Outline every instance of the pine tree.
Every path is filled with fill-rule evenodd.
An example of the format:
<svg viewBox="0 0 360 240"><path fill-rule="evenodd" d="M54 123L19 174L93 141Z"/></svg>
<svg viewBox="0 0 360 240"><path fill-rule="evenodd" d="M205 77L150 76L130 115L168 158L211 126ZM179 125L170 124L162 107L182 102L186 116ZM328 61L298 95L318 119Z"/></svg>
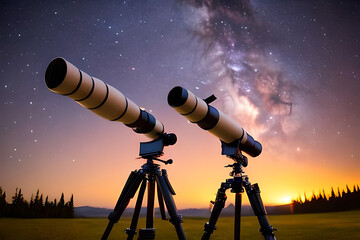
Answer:
<svg viewBox="0 0 360 240"><path fill-rule="evenodd" d="M10 216L15 217L25 217L26 215L26 211L28 206L27 202L24 201L23 195L20 188L18 192L18 188L16 188L16 192L14 196L11 198L13 199L12 203Z"/></svg>
<svg viewBox="0 0 360 240"><path fill-rule="evenodd" d="M344 198L346 195L345 189L344 191L343 189L341 197Z"/></svg>
<svg viewBox="0 0 360 240"><path fill-rule="evenodd" d="M35 206L38 205L39 197L39 189L38 189L36 194L34 202Z"/></svg>
<svg viewBox="0 0 360 240"><path fill-rule="evenodd" d="M65 210L65 206L64 195L62 192L62 194L57 207L57 217L61 217L61 218L65 217L66 214L64 212Z"/></svg>
<svg viewBox="0 0 360 240"><path fill-rule="evenodd" d="M72 209L74 207L73 196L73 194L72 193L70 200L69 205Z"/></svg>
<svg viewBox="0 0 360 240"><path fill-rule="evenodd" d="M317 199L317 198L314 191L313 190L312 198L311 196L311 201L313 201Z"/></svg>
<svg viewBox="0 0 360 240"><path fill-rule="evenodd" d="M338 196L336 197L341 198L342 195L341 195L339 187L337 188L338 192Z"/></svg>
<svg viewBox="0 0 360 240"><path fill-rule="evenodd" d="M16 201L18 197L18 188L16 188L16 191L13 197L12 198L12 204L16 203Z"/></svg>
<svg viewBox="0 0 360 240"><path fill-rule="evenodd" d="M347 184L346 187L347 192L345 193L350 194L351 192L351 191L348 186Z"/></svg>
<svg viewBox="0 0 360 240"><path fill-rule="evenodd" d="M45 200L44 209L45 213L45 217L47 218L50 217L50 209L51 205L48 200L48 195Z"/></svg>
<svg viewBox="0 0 360 240"><path fill-rule="evenodd" d="M42 207L43 205L43 194L41 194L40 197L39 202Z"/></svg>
<svg viewBox="0 0 360 240"><path fill-rule="evenodd" d="M43 194L40 195L39 204L39 217L43 217L41 218L45 217L45 209L43 201Z"/></svg>
<svg viewBox="0 0 360 240"><path fill-rule="evenodd" d="M323 196L320 189L319 192L317 200L318 199L323 199Z"/></svg>
<svg viewBox="0 0 360 240"><path fill-rule="evenodd" d="M73 198L73 194L72 194L69 202L66 203L66 217L71 218L75 217L74 216L74 207Z"/></svg>
<svg viewBox="0 0 360 240"><path fill-rule="evenodd" d="M58 206L59 207L61 208L64 207L65 203L64 198L64 194L63 192L59 201Z"/></svg>
<svg viewBox="0 0 360 240"><path fill-rule="evenodd" d="M327 200L327 198L324 188L323 191L323 199Z"/></svg>
<svg viewBox="0 0 360 240"><path fill-rule="evenodd" d="M331 195L329 199L335 199L336 195L335 197L335 193L333 187L331 189Z"/></svg>
<svg viewBox="0 0 360 240"><path fill-rule="evenodd" d="M5 190L4 192L0 186L0 217L1 217L5 216L6 212L7 205L6 200L6 195Z"/></svg>
<svg viewBox="0 0 360 240"><path fill-rule="evenodd" d="M34 196L32 193L29 206L29 217L34 217L35 213L33 212L35 211L34 208L35 203L34 200Z"/></svg>
<svg viewBox="0 0 360 240"><path fill-rule="evenodd" d="M57 201L55 197L53 204L51 208L51 217L58 217L58 213L57 209L58 211L57 205Z"/></svg>
<svg viewBox="0 0 360 240"><path fill-rule="evenodd" d="M32 209L33 215L32 217L36 217L37 218L41 217L41 215L42 203L40 202L39 189L38 189L35 197L34 204Z"/></svg>
<svg viewBox="0 0 360 240"><path fill-rule="evenodd" d="M33 208L34 202L34 196L32 193L30 201L30 208Z"/></svg>

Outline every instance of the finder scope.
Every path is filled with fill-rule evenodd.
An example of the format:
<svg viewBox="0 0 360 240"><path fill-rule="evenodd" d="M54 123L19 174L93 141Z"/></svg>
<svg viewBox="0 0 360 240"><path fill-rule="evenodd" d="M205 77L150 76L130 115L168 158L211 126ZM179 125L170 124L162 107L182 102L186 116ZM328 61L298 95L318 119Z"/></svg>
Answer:
<svg viewBox="0 0 360 240"><path fill-rule="evenodd" d="M127 98L119 91L113 87L96 78L91 76L75 67L74 65L62 58L55 58L50 63L47 68L45 76L45 81L48 88L53 92L67 96L73 99L82 106L88 109L102 117L112 121L120 121L138 133L144 134L148 137L154 139L158 138L164 131L164 126L160 121L156 120L153 115L141 109L133 102Z"/></svg>
<svg viewBox="0 0 360 240"><path fill-rule="evenodd" d="M262 150L261 144L250 135L238 124L223 113L210 105L204 100L197 97L191 92L183 87L177 86L170 91L168 95L168 104L172 107L179 113L189 120L190 122L195 123L201 128L208 131L219 138L222 141L228 144L240 142L238 148L253 157L258 156Z"/></svg>

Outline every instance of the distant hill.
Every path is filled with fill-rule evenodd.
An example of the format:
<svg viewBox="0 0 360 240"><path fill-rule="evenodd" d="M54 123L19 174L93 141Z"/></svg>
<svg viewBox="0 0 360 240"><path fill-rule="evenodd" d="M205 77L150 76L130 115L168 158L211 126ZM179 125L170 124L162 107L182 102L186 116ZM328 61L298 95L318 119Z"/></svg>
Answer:
<svg viewBox="0 0 360 240"><path fill-rule="evenodd" d="M106 217L114 210L106 208L99 208L87 206L80 207L74 207L74 217ZM210 209L206 208L190 208L188 209L182 209L178 210L178 214L180 214L185 217L210 217ZM270 215L289 214L291 213L290 208L290 204L285 205L273 206L266 207L267 213ZM230 204L221 211L221 216L234 216L235 207L233 204ZM243 204L242 209L242 216L252 216L254 215L253 211L251 207ZM133 208L127 208L122 216L127 217L131 217L134 210ZM146 216L146 207L142 207L140 214L142 216ZM160 217L160 212L159 208L155 208L155 217Z"/></svg>
<svg viewBox="0 0 360 240"><path fill-rule="evenodd" d="M270 215L277 215L292 214L291 208L291 204L284 204L286 205L282 205L272 206L266 207L267 213Z"/></svg>
<svg viewBox="0 0 360 240"><path fill-rule="evenodd" d="M108 217L108 216L113 210L114 209L100 208L93 207L87 206L84 206L80 207L75 207L74 209L74 213L75 217ZM210 216L209 209L199 209L193 208L195 209L188 209L178 210L178 214L180 214L184 216L195 217L206 217ZM127 208L124 212L122 216L127 217L131 217L133 213L134 209L135 208ZM146 207L143 207L140 212L140 216L145 216L146 214ZM155 217L160 217L160 212L159 208L155 208Z"/></svg>
<svg viewBox="0 0 360 240"><path fill-rule="evenodd" d="M107 217L110 213L113 210L111 209L103 208L99 208L87 206L84 206L80 207L75 207L74 210L74 216L77 217Z"/></svg>

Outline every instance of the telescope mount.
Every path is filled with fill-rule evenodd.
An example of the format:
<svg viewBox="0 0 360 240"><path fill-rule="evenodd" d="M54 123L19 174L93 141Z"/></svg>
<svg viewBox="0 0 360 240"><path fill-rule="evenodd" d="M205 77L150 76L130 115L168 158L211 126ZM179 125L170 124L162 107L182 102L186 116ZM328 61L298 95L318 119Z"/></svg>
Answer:
<svg viewBox="0 0 360 240"><path fill-rule="evenodd" d="M140 187L130 227L125 230L126 234L128 235L127 240L132 240L137 232L136 230L146 186L148 187L147 192L148 197L147 201L146 224L146 228L139 229L139 233L138 240L155 239L155 229L153 225L155 192L155 184L157 187L157 194L159 202L159 206L162 220L168 220L166 216L164 203L164 201L170 218L169 220L174 226L179 240L187 240L181 224L182 222L182 216L177 214L176 206L172 195L176 194L170 183L165 169L160 170L160 165L153 162L158 161L167 164L172 164L172 159L165 161L158 159L163 153L163 147L169 145L176 143L176 137L173 133L175 137L175 142L169 144L169 134L162 134L160 137L150 142L144 142L140 143L140 158L146 159L146 163L139 169L131 172L119 197L114 209L108 216L109 222L105 231L101 239L106 240L108 237L115 223L117 223L130 201L134 196L138 189Z"/></svg>
<svg viewBox="0 0 360 240"><path fill-rule="evenodd" d="M216 223L225 204L227 197L226 190L231 189L231 193L235 193L235 206L234 229L234 240L240 240L241 207L242 201L242 194L245 190L249 199L253 212L257 216L260 226L260 231L265 240L276 240L273 232L275 230L270 224L267 218L267 214L260 195L260 190L257 183L251 184L247 175L243 175L243 167L246 167L248 163L247 157L243 155L239 147L234 148L234 144L228 144L222 141L222 154L232 159L235 163L224 167L232 167L230 174L232 177L221 183L221 185L217 192L216 199L213 203L213 208L210 217L209 222L205 223L204 228L204 233L201 240L209 240L211 235L216 228ZM240 146L238 142L236 146Z"/></svg>

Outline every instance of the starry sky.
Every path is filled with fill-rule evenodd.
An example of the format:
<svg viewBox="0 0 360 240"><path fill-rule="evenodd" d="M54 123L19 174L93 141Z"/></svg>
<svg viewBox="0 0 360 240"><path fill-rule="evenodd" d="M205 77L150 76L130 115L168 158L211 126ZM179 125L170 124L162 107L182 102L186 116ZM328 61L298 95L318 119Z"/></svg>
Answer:
<svg viewBox="0 0 360 240"><path fill-rule="evenodd" d="M62 191L67 199L74 193L75 206L113 207L131 170L137 169L145 162L138 158L139 142L150 140L118 122L110 122L81 107L69 98L52 93L46 87L44 78L47 65L55 57L63 57L80 69L120 90L124 95L151 113L165 125L165 131L177 134L178 144L165 148L164 159L173 158L174 164L166 166L170 180L177 194L175 200L178 208L208 207L222 181L228 177L229 169L223 167L232 161L220 155L221 147L218 139L185 119L167 105L167 94L175 86L183 86L202 98L215 94L218 99L212 104L233 119L263 145L263 153L258 157L249 159L249 165L245 170L252 183L259 182L265 204L271 205L286 203L304 193L311 194L323 189L329 192L332 186L342 188L360 183L360 107L360 27L360 4L356 1L292 1L276 0L211 1L207 0L191 1L162 0L138 1L6 1L0 2L0 143L0 186L7 192L8 202L18 186L27 200L38 189L51 199L59 198Z"/></svg>

